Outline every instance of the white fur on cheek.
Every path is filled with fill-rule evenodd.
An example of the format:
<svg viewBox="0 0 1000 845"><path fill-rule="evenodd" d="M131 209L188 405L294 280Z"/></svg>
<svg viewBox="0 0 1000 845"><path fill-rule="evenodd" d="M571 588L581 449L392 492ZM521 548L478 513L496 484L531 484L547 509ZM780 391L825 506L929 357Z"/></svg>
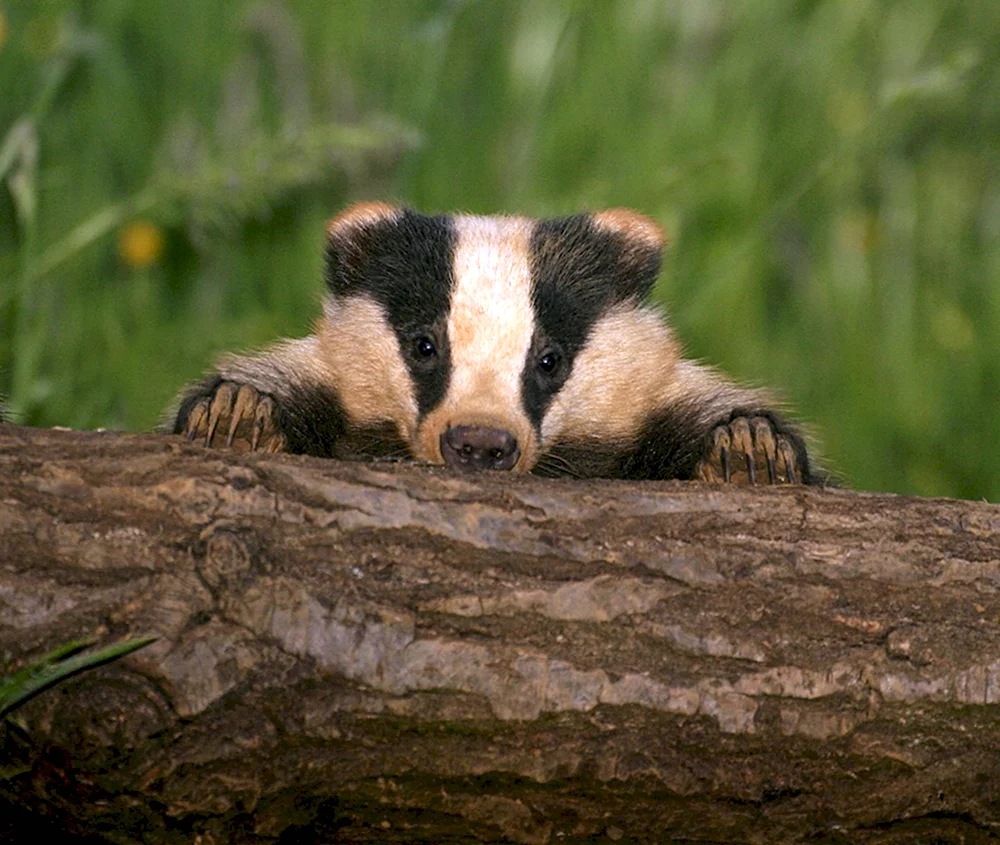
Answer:
<svg viewBox="0 0 1000 845"><path fill-rule="evenodd" d="M655 310L626 303L618 306L605 315L594 325L587 342L574 361L571 375L549 406L541 426L543 449L563 440L575 441L627 439L636 433L652 409L666 406L676 391L676 370L679 358L679 349L662 317Z"/></svg>
<svg viewBox="0 0 1000 845"><path fill-rule="evenodd" d="M521 378L534 330L534 312L531 300L530 221L518 218L483 218L459 216L454 221L458 236L453 261L455 284L452 295L447 329L451 356L451 370L447 394L439 407L433 410L421 424L420 457L441 461L439 437L450 425L479 425L504 429L516 437L522 453L515 470L529 470L535 459L537 438L523 408Z"/></svg>
<svg viewBox="0 0 1000 845"><path fill-rule="evenodd" d="M355 424L368 425L388 420L396 422L405 438L412 439L416 427L417 405L411 378L401 355L397 338L381 306L369 297L352 297L344 300L329 298L324 302L324 316L317 322L316 333L320 353L319 358L328 369L327 383L333 383L348 416Z"/></svg>

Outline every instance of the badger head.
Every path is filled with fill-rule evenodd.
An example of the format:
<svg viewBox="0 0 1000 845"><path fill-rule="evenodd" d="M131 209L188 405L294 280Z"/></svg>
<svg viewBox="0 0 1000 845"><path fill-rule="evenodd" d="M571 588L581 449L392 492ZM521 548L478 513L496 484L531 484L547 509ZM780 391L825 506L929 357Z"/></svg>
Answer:
<svg viewBox="0 0 1000 845"><path fill-rule="evenodd" d="M363 426L393 421L415 458L460 468L532 471L555 444L625 440L633 435L677 360L677 351L660 316L641 305L658 275L663 238L656 224L636 212L615 210L543 221L516 217L426 216L379 202L351 206L328 225L326 276L329 293L317 331L331 378L351 422Z"/></svg>

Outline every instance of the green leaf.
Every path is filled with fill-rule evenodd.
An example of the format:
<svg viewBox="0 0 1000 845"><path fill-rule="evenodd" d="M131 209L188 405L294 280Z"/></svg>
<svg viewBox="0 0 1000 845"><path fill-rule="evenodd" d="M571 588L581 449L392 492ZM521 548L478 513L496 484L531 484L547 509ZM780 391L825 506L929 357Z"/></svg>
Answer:
<svg viewBox="0 0 1000 845"><path fill-rule="evenodd" d="M0 717L4 716L50 686L72 675L112 661L135 651L155 641L156 636L145 636L126 640L94 651L84 652L87 647L93 644L92 640L73 641L59 647L32 664L0 680Z"/></svg>

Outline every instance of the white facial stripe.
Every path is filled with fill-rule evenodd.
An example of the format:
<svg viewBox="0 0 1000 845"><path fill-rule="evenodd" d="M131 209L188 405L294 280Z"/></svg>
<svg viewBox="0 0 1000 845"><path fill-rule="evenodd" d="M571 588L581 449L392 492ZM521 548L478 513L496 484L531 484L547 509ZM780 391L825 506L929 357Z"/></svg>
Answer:
<svg viewBox="0 0 1000 845"><path fill-rule="evenodd" d="M523 408L521 378L533 336L535 319L531 299L530 240L533 222L520 218L453 217L457 237L453 261L454 283L447 326L451 367L446 395L440 405L431 411L421 423L416 452L423 459L441 461L439 438L451 425L476 425L507 430L516 438L522 454L515 471L530 469L537 457L537 438Z"/></svg>
<svg viewBox="0 0 1000 845"><path fill-rule="evenodd" d="M502 414L521 414L521 376L531 342L535 320L531 301L530 222L516 218L480 218L460 216L454 219L458 236L453 262L455 281L448 324L452 367L446 403L475 408L496 409Z"/></svg>
<svg viewBox="0 0 1000 845"><path fill-rule="evenodd" d="M659 314L651 309L624 303L610 311L595 324L584 347L575 358L571 375L550 405L543 420L541 429L543 449L560 440L611 440L630 437L637 431L652 408L664 407L676 392L676 370L679 358L679 348Z"/></svg>

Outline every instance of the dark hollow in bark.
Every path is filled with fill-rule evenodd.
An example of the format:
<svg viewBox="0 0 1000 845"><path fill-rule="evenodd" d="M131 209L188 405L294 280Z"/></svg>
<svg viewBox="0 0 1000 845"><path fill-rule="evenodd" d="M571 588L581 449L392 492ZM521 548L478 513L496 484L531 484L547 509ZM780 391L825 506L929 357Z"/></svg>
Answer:
<svg viewBox="0 0 1000 845"><path fill-rule="evenodd" d="M15 714L21 725L0 729L0 840L29 841L49 823L74 835L121 843L492 842L987 842L1000 831L1000 506L804 488L728 489L693 484L554 481L495 473L461 477L443 469L210 451L173 437L35 430L0 425L0 658L8 671L69 640L157 633L159 642L117 663L87 672L42 694Z"/></svg>

